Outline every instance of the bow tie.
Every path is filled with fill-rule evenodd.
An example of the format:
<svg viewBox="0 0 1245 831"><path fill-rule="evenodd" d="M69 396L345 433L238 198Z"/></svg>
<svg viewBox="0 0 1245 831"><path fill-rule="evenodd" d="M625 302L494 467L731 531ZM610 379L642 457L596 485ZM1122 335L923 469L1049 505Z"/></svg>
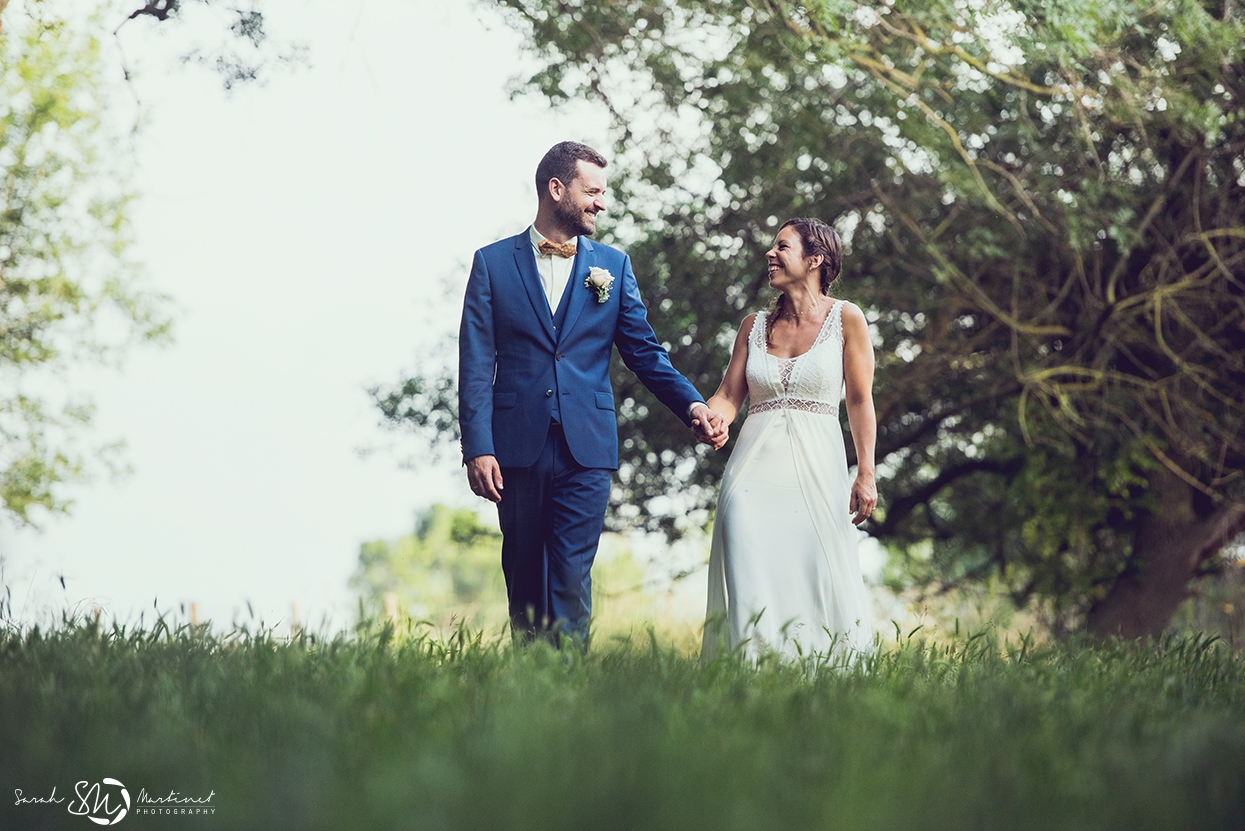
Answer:
<svg viewBox="0 0 1245 831"><path fill-rule="evenodd" d="M576 255L577 247L574 242L558 243L543 239L538 244L538 250L542 255L549 256L557 256L562 258L573 259Z"/></svg>

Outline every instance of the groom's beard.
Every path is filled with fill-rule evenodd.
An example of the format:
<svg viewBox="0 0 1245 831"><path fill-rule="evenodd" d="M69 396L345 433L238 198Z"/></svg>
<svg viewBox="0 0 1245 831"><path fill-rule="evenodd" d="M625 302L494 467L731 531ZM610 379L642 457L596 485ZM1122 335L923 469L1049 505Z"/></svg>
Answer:
<svg viewBox="0 0 1245 831"><path fill-rule="evenodd" d="M594 233L595 225L582 209L564 202L560 202L555 205L554 220L558 226L568 237L583 235L590 236Z"/></svg>

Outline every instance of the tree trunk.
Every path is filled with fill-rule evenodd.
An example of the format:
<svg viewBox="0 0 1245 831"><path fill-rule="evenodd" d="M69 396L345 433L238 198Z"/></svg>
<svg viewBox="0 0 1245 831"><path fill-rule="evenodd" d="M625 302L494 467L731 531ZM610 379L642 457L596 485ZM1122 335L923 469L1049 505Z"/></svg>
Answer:
<svg viewBox="0 0 1245 831"><path fill-rule="evenodd" d="M1135 535L1131 563L1105 596L1091 607L1087 621L1087 631L1099 638L1139 639L1161 635L1179 606L1189 595L1189 584L1203 562L1214 556L1245 529L1245 505L1233 504L1219 505L1209 516L1198 516L1193 506L1193 489L1174 474L1163 468L1154 477L1151 484L1159 493L1159 510L1141 522Z"/></svg>
<svg viewBox="0 0 1245 831"><path fill-rule="evenodd" d="M8 4L10 0L0 0L0 17L2 17L4 10ZM0 32L3 32L3 22L4 21L0 20Z"/></svg>

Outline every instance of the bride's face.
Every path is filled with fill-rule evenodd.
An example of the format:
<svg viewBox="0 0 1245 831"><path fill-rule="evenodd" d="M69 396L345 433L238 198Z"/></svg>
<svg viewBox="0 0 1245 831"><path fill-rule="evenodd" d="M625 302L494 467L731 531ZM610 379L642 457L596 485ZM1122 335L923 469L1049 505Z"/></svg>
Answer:
<svg viewBox="0 0 1245 831"><path fill-rule="evenodd" d="M818 258L805 258L799 234L793 227L786 227L779 232L771 248L766 254L770 286L784 292L793 286L806 283L810 280L819 281L819 276L816 270L820 263Z"/></svg>

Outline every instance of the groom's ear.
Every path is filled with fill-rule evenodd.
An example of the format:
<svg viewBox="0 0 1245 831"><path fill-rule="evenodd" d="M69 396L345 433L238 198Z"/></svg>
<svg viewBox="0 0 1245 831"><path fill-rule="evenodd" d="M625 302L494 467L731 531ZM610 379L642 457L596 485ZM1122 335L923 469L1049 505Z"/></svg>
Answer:
<svg viewBox="0 0 1245 831"><path fill-rule="evenodd" d="M567 190L566 186L562 181L555 177L551 177L547 186L547 193L554 202L560 202Z"/></svg>

